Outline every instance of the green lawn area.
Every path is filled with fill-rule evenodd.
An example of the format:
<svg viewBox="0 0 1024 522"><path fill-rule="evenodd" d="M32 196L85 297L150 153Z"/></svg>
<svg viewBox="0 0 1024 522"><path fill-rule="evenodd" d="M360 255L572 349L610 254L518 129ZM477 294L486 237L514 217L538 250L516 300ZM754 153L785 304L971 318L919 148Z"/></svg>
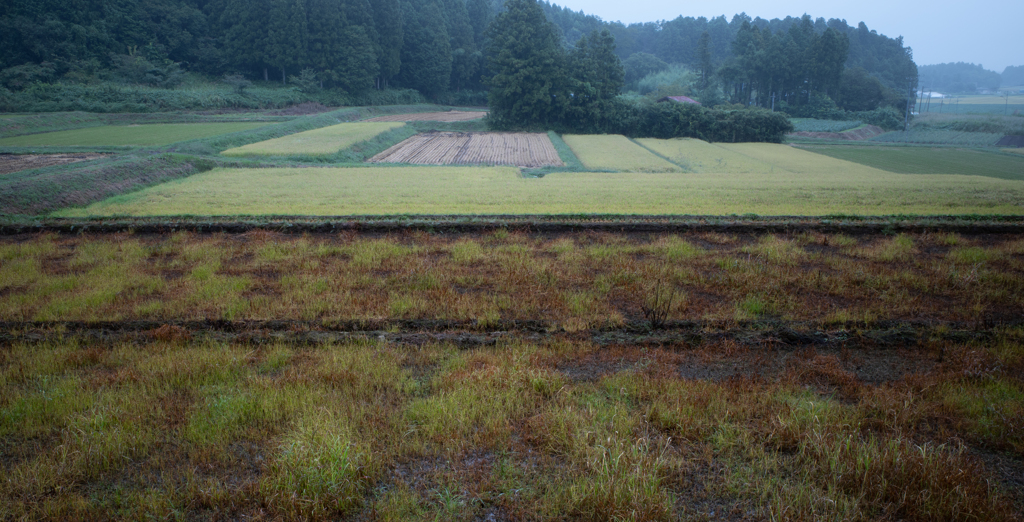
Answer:
<svg viewBox="0 0 1024 522"><path fill-rule="evenodd" d="M909 214L1024 214L1024 182L967 176L894 174L856 165L861 170L856 176L842 170L823 170L807 173L778 170L773 173L721 174L697 173L554 173L541 178L523 178L515 168L441 167L254 169L220 169L113 198L82 208L61 210L54 215L68 217L126 215L361 215L424 214L552 214L575 213L722 215L752 213L764 215L822 215L839 213L866 215Z"/></svg>
<svg viewBox="0 0 1024 522"><path fill-rule="evenodd" d="M352 145L375 137L390 130L404 126L405 122L360 122L356 123L345 123L298 133L222 151L222 155L235 157L248 156L322 155L334 154Z"/></svg>
<svg viewBox="0 0 1024 522"><path fill-rule="evenodd" d="M272 124L265 122L243 122L239 123L160 124L154 124L119 126L105 126L11 137L0 139L0 147L69 146L97 147L110 146L156 146L254 129Z"/></svg>
<svg viewBox="0 0 1024 522"><path fill-rule="evenodd" d="M953 174L978 176L1014 180L1024 180L1024 157L1019 158L993 152L965 149L913 147L845 146L805 146L806 150L831 157L872 167L890 172L906 174Z"/></svg>

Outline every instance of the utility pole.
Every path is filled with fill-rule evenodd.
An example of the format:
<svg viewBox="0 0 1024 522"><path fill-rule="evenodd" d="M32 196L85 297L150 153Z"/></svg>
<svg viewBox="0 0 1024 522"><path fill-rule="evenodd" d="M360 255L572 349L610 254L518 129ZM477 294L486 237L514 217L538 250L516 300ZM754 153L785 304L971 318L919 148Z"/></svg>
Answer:
<svg viewBox="0 0 1024 522"><path fill-rule="evenodd" d="M913 93L913 87L911 83L908 87L907 105L905 115L905 125L904 132L907 132L909 129L909 118L911 102L911 96L908 95L914 94L913 98L914 98L916 102L916 93Z"/></svg>
<svg viewBox="0 0 1024 522"><path fill-rule="evenodd" d="M1004 115L1008 114L1008 100L1010 92L1008 89L1004 94L1006 101L1004 108Z"/></svg>

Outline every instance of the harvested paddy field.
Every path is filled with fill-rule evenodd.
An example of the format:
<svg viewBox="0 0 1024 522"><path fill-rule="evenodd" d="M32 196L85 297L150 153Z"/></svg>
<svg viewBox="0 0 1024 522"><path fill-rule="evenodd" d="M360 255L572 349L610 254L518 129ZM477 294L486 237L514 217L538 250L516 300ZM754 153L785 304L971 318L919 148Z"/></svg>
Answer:
<svg viewBox="0 0 1024 522"><path fill-rule="evenodd" d="M585 167L589 169L644 173L655 172L682 172L682 168L654 154L650 151L621 135L565 135L561 137L577 156Z"/></svg>
<svg viewBox="0 0 1024 522"><path fill-rule="evenodd" d="M241 157L246 156L277 156L300 155L327 156L332 155L357 143L368 140L388 131L404 126L402 122L378 123L356 122L358 123L345 123L297 133L282 137L233 148L220 152L225 156Z"/></svg>
<svg viewBox="0 0 1024 522"><path fill-rule="evenodd" d="M912 234L860 237L824 234L733 236L714 233L640 236L605 234L538 236L499 233L450 238L442 235L417 234L372 238L346 234L303 237L257 232L238 235L190 235L43 236L8 238L0 242L0 321L191 320L372 320L381 318L491 322L541 320L568 330L644 321L650 297L660 291L670 297L662 319L724 321L766 318L823 322L896 320L986 324L1019 321L1024 307L1024 238L1013 236L964 237L953 234Z"/></svg>
<svg viewBox="0 0 1024 522"><path fill-rule="evenodd" d="M125 215L144 216L196 215L282 215L517 214L625 214L725 215L732 214L789 215L991 214L1024 215L1024 182L971 176L894 174L790 147L775 146L779 152L801 155L806 173L795 173L779 169L770 174L630 173L595 173L561 172L528 179L511 167L404 167L217 169L101 201L83 208L72 208L55 212L56 216L71 217Z"/></svg>
<svg viewBox="0 0 1024 522"><path fill-rule="evenodd" d="M486 117L487 111L459 111L453 110L445 112L432 112L392 115L382 116L364 120L368 122L404 122L425 121L448 122L455 122L476 120Z"/></svg>
<svg viewBox="0 0 1024 522"><path fill-rule="evenodd" d="M93 127L81 129L33 134L4 138L0 139L0 147L68 147L72 146L89 147L142 146L155 146L215 136L259 128L271 124L264 122L236 122L232 123L145 124L141 125L107 126Z"/></svg>
<svg viewBox="0 0 1024 522"><path fill-rule="evenodd" d="M19 171L90 160L104 157L105 154L75 153L73 154L0 154L0 175Z"/></svg>
<svg viewBox="0 0 1024 522"><path fill-rule="evenodd" d="M412 137L371 158L370 163L392 163L438 165L508 165L528 168L564 165L548 136L542 133L478 133L430 132Z"/></svg>
<svg viewBox="0 0 1024 522"><path fill-rule="evenodd" d="M387 236L340 234L288 235L258 230L244 234L8 236L0 238L0 468L0 517L15 519L217 518L307 520L725 519L1019 520L1024 501L1024 337L1019 312L1024 294L1024 238L1019 234L973 235L930 233L897 235L781 234L533 234L507 231L454 235L419 232ZM26 318L84 323L29 323Z"/></svg>

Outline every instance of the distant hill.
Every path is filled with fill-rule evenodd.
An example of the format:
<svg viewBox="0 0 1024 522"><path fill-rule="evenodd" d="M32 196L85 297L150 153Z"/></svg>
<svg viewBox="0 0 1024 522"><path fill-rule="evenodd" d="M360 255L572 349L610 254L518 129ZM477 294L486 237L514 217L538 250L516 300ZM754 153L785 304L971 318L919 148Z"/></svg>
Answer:
<svg viewBox="0 0 1024 522"><path fill-rule="evenodd" d="M998 89L1002 83L1003 79L999 73L984 69L981 64L958 62L919 66L919 85L925 89L946 93L961 93L968 94L975 93L982 89L994 91Z"/></svg>

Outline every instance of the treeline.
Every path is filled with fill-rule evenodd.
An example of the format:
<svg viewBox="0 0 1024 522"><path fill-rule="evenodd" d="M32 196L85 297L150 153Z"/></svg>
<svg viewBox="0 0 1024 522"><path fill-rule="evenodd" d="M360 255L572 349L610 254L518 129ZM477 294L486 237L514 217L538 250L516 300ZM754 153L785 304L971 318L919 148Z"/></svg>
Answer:
<svg viewBox="0 0 1024 522"><path fill-rule="evenodd" d="M730 111L711 109L694 104L660 103L633 100L619 96L625 81L625 71L615 51L615 42L610 32L605 30L581 37L570 51L563 48L557 27L547 20L537 0L508 0L505 11L499 14L488 30L487 67L491 73L489 99L489 126L500 130L553 129L562 132L623 134L628 136L661 138L692 137L710 141L758 141L779 142L792 127L785 115L762 110L744 110Z"/></svg>
<svg viewBox="0 0 1024 522"><path fill-rule="evenodd" d="M652 89L646 84L657 75L670 76L666 80L675 85L659 94L687 94L710 106L726 103L782 110L792 116L832 119L859 119L893 129L902 127L902 113L913 103L918 74L911 49L903 45L902 38L889 38L870 30L863 22L852 28L844 20L804 17L767 20L740 14L728 20L723 16L712 18L679 17L673 20L638 24L605 23L596 17L547 4L541 4L567 40L571 41L587 31L606 29L614 36L618 47L616 54L623 60L627 86L642 93ZM685 64L697 77L686 82L670 64Z"/></svg>
<svg viewBox="0 0 1024 522"><path fill-rule="evenodd" d="M292 77L306 89L331 88L353 93L391 86L415 89L431 97L450 91L481 90L483 33L497 9L493 0L79 0L12 0L0 17L0 43L5 51L0 57L0 79L8 89L19 90L35 82L117 79L130 83L172 87L180 83L183 70L215 76L238 73L250 79L278 80L285 84Z"/></svg>
<svg viewBox="0 0 1024 522"><path fill-rule="evenodd" d="M994 91L1003 86L1013 86L1024 85L1024 66L1010 66L1005 68L1002 74L986 69L980 64L957 62L920 66L920 85L922 89L946 93L973 94L981 90L989 90Z"/></svg>

